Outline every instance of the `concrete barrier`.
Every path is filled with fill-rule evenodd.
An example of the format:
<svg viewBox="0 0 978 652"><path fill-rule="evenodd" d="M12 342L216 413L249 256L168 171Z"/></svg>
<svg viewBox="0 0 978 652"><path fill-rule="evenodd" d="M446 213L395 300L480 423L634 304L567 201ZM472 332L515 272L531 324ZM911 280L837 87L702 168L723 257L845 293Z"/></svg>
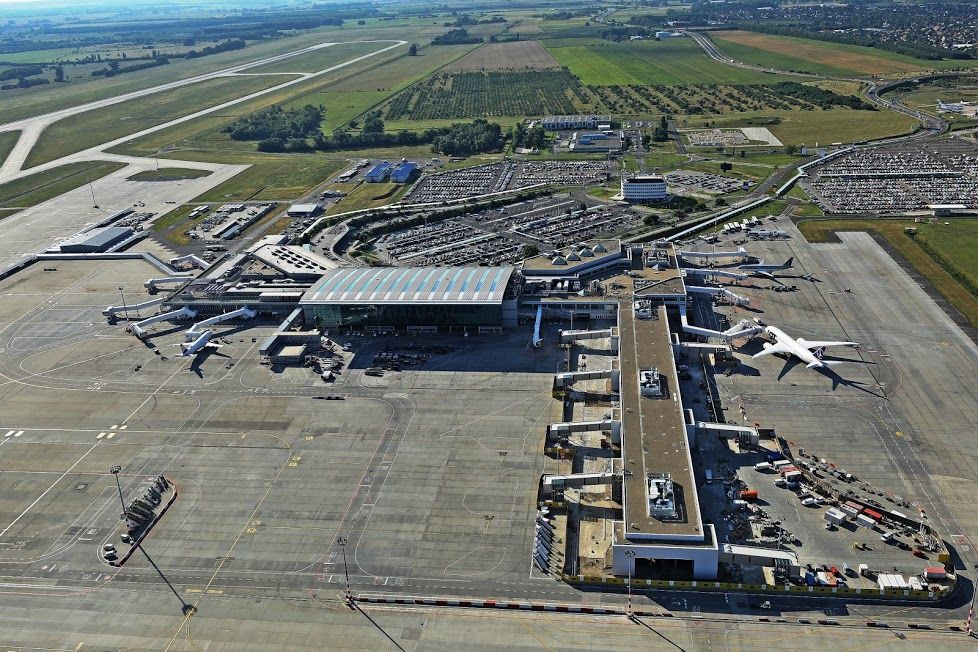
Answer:
<svg viewBox="0 0 978 652"><path fill-rule="evenodd" d="M811 596L842 597L866 599L892 599L927 602L937 600L939 595L929 591L919 591L896 589L865 590L860 588L847 588L816 586L801 586L787 585L783 586L735 583L669 580L633 580L632 584L633 588L639 588L684 591L712 591L726 593L730 592L760 594L802 594ZM627 586L627 579L614 577L575 575L560 575L563 580L571 585L610 586Z"/></svg>

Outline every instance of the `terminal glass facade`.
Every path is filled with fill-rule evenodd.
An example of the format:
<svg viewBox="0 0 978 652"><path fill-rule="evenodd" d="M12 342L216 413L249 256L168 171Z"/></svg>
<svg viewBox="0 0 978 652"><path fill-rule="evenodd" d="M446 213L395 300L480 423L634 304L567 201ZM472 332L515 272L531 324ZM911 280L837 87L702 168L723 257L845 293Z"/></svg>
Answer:
<svg viewBox="0 0 978 652"><path fill-rule="evenodd" d="M408 326L433 326L444 329L456 327L502 326L502 306L498 304L492 305L464 305L412 303L407 302L394 304L372 304L368 303L348 304L322 304L306 305L307 317L312 317L319 328L364 327L383 327L404 328Z"/></svg>

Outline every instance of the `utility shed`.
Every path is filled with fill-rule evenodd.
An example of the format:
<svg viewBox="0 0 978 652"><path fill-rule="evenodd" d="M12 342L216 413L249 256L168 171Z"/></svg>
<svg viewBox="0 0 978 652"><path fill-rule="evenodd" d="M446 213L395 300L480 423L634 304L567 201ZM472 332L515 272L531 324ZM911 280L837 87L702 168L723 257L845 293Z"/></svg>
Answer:
<svg viewBox="0 0 978 652"><path fill-rule="evenodd" d="M321 208L318 203L305 203L301 204L295 204L289 207L287 214L294 217L312 217L316 215L320 212Z"/></svg>

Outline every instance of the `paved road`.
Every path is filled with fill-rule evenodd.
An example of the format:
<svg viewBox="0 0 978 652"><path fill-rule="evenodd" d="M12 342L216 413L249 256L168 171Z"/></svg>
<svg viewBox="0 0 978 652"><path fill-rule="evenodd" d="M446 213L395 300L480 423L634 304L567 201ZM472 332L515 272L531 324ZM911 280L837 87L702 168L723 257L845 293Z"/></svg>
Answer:
<svg viewBox="0 0 978 652"><path fill-rule="evenodd" d="M350 41L368 43L372 42L393 44L362 56L353 58L331 67L312 73L296 73L294 78L279 84L170 121L31 168L25 171L23 165L42 132L50 125L65 118L130 100L221 77L231 76L248 69L341 44L337 42L322 43L309 47L243 64L239 64L222 70L164 84L158 86L68 108L50 113L0 125L0 132L21 131L21 136L0 169L0 184L24 176L72 162L94 160L114 160L103 151L126 142L197 118L309 80L407 44L407 41L378 41Z"/></svg>

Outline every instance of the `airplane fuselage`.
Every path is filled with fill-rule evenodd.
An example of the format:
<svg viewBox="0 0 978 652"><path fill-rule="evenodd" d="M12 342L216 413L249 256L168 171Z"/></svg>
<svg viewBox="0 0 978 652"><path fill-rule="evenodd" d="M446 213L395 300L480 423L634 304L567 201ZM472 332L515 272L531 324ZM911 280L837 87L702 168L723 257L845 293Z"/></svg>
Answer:
<svg viewBox="0 0 978 652"><path fill-rule="evenodd" d="M775 339L777 343L781 345L787 349L787 353L796 357L802 361L808 366L814 368L822 367L826 366L820 358L814 353L801 344L794 338L788 335L775 326L766 326L764 332ZM764 348L770 348L770 344L765 343Z"/></svg>
<svg viewBox="0 0 978 652"><path fill-rule="evenodd" d="M191 342L187 343L181 345L182 355L185 357L193 356L208 345L209 341L213 334L211 330L205 330L201 335Z"/></svg>

